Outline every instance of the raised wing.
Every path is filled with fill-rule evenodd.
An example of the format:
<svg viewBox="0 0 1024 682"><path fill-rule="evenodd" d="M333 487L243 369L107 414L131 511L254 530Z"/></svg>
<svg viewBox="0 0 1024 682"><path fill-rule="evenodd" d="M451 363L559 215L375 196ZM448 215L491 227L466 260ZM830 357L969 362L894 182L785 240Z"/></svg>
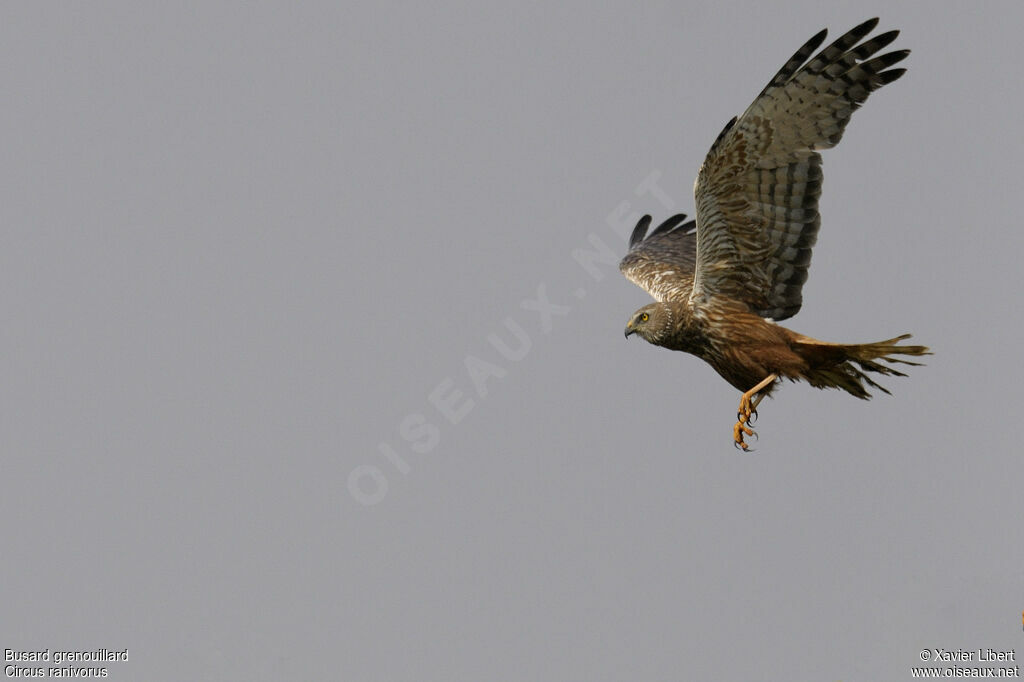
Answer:
<svg viewBox="0 0 1024 682"><path fill-rule="evenodd" d="M646 215L639 221L630 238L630 250L620 263L619 268L627 278L645 290L657 301L666 301L670 300L685 301L689 299L692 289L696 256L696 237L694 221L685 222L685 214L678 214L665 221L648 235L647 230L651 222L651 215Z"/></svg>
<svg viewBox="0 0 1024 682"><path fill-rule="evenodd" d="M725 295L745 302L760 315L777 320L789 318L801 308L802 292L820 224L818 205L822 181L820 150L837 145L851 116L871 92L902 76L906 69L889 69L910 54L907 49L874 56L897 37L898 31L888 31L858 45L878 24L877 17L857 26L806 62L827 36L823 29L794 54L741 116L727 124L706 157L694 186L697 211L697 264L692 300L697 306L705 296Z"/></svg>

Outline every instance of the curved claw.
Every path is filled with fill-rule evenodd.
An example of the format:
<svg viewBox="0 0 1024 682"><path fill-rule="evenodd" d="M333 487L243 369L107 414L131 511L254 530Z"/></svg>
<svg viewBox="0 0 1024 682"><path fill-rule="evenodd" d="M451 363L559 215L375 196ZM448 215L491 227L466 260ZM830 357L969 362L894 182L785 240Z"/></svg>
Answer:
<svg viewBox="0 0 1024 682"><path fill-rule="evenodd" d="M748 451L748 444L744 442L744 435L757 438L757 434L752 429L745 425L742 420L738 420L733 427L734 447L740 448L744 451Z"/></svg>
<svg viewBox="0 0 1024 682"><path fill-rule="evenodd" d="M748 391L744 392L740 398L737 416L737 422L734 428L734 444L745 451L750 451L749 446L743 442L743 435L751 436L758 440L758 435L751 427L756 424L759 416L756 408L767 394L766 392L780 376L773 372Z"/></svg>
<svg viewBox="0 0 1024 682"><path fill-rule="evenodd" d="M755 449L749 447L749 446L746 442L738 441L734 441L734 448L741 451L745 453L752 453L756 451ZM755 438L756 440L756 434L754 434Z"/></svg>

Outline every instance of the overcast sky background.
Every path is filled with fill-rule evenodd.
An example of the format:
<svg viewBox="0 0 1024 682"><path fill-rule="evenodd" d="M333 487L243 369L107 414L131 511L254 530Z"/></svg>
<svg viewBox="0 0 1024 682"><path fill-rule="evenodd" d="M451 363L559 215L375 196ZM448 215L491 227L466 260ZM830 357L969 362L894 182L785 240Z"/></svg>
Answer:
<svg viewBox="0 0 1024 682"><path fill-rule="evenodd" d="M408 4L7 3L0 11L3 159L0 169L0 299L2 306L0 409L0 648L128 649L129 662L109 664L110 680L326 679L407 682L502 680L907 680L924 647L1023 649L1024 559L1020 394L1022 105L1019 2L577 3ZM912 52L906 77L871 96L837 149L826 153L822 227L800 315L785 324L820 339L863 343L910 332L937 353L870 403L789 383L761 406L755 454L738 454L730 444L738 393L698 359L621 338L625 321L648 297L601 261L591 275L571 255L598 242L623 253L622 224L639 213L693 212L692 183L710 143L803 42L825 25L834 37L875 14ZM564 312L547 320L529 307L540 289ZM442 400L464 413L455 425L432 403ZM487 338L493 334L519 356L507 360ZM489 373L481 396L470 371ZM652 178L664 192L636 191Z"/></svg>

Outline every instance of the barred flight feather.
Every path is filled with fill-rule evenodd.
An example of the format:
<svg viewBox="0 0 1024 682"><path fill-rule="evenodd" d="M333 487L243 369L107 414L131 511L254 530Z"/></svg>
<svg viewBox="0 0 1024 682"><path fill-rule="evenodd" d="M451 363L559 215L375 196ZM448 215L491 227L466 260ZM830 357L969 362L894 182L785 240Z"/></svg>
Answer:
<svg viewBox="0 0 1024 682"><path fill-rule="evenodd" d="M843 35L810 59L812 53L824 42L825 31L814 36L782 67L744 114L727 125L711 149L699 173L695 189L697 212L697 249L693 293L694 300L722 294L743 301L759 315L781 321L797 313L802 305L802 291L820 224L818 205L822 184L820 151L838 144L853 113L875 89L902 76L903 69L888 69L908 56L908 49L876 55L896 38L899 31L888 31L861 43L878 23L873 18Z"/></svg>

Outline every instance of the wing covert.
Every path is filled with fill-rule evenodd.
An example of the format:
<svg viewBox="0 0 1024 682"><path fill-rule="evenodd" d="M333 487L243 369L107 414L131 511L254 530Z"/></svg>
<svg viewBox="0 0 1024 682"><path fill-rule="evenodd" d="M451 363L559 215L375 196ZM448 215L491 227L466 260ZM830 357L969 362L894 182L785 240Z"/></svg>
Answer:
<svg viewBox="0 0 1024 682"><path fill-rule="evenodd" d="M619 265L620 269L627 278L645 290L657 301L687 301L691 294L696 256L695 221L686 222L685 214L678 214L668 219L648 234L647 230L651 223L651 215L646 215L640 219L630 238L630 249Z"/></svg>

